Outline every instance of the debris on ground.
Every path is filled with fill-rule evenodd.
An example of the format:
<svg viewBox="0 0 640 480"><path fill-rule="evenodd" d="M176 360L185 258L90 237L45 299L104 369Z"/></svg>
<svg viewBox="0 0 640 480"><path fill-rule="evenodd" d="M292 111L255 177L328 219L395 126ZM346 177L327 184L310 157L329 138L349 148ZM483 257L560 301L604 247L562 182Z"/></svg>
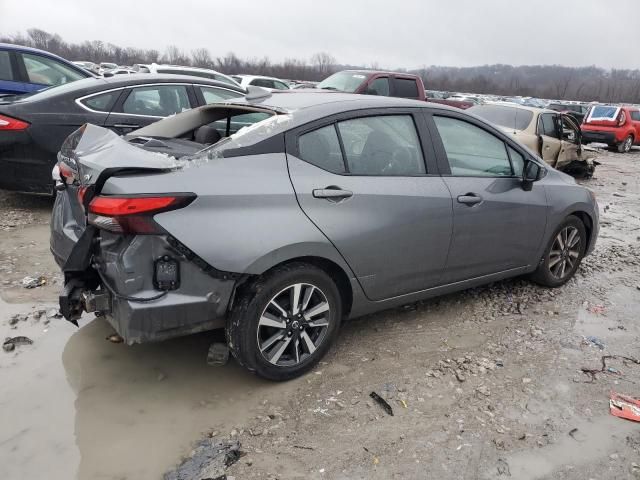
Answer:
<svg viewBox="0 0 640 480"><path fill-rule="evenodd" d="M62 318L62 314L60 313L59 309L53 308L49 310L46 313L47 318Z"/></svg>
<svg viewBox="0 0 640 480"><path fill-rule="evenodd" d="M35 277L27 276L23 278L21 283L24 288L31 289L46 285L47 281L44 276Z"/></svg>
<svg viewBox="0 0 640 480"><path fill-rule="evenodd" d="M229 350L228 346L224 343L220 342L213 342L210 346L208 351L206 360L208 365L213 366L223 366L227 364L229 359Z"/></svg>
<svg viewBox="0 0 640 480"><path fill-rule="evenodd" d="M106 337L106 340L110 341L112 343L122 343L124 340L119 334L115 333Z"/></svg>
<svg viewBox="0 0 640 480"><path fill-rule="evenodd" d="M25 336L19 336L15 337L6 337L2 347L5 352L10 352L14 350L16 346L29 345L33 344L33 340Z"/></svg>
<svg viewBox="0 0 640 480"><path fill-rule="evenodd" d="M502 475L511 476L510 469L508 464L505 459L499 458L497 464L497 469L498 475Z"/></svg>
<svg viewBox="0 0 640 480"><path fill-rule="evenodd" d="M640 422L640 399L635 398L625 395L619 394L613 391L610 396L610 413L615 416L633 421Z"/></svg>
<svg viewBox="0 0 640 480"><path fill-rule="evenodd" d="M164 475L164 480L222 480L226 478L225 470L239 459L241 455L240 442L235 440L221 440L214 438L208 438L199 442L188 458L183 461L178 467Z"/></svg>
<svg viewBox="0 0 640 480"><path fill-rule="evenodd" d="M605 310L605 309L604 305L598 304L599 305L594 305L588 308L588 310L589 312L597 315L600 314L604 314Z"/></svg>
<svg viewBox="0 0 640 480"><path fill-rule="evenodd" d="M596 379L596 374L601 373L610 373L619 375L622 373L618 370L607 366L607 360L611 360L616 359L622 360L625 365L631 363L636 365L640 365L640 361L635 358L626 356L618 355L603 355L601 358L601 368L597 369L588 368L584 367L580 370L591 377L590 381L587 383L593 383Z"/></svg>
<svg viewBox="0 0 640 480"><path fill-rule="evenodd" d="M385 412L391 416L394 416L393 410L391 406L386 400L381 397L375 392L371 392L370 397L380 405L385 411Z"/></svg>
<svg viewBox="0 0 640 480"><path fill-rule="evenodd" d="M13 326L22 321L26 321L28 319L28 315L22 314L15 314L10 317L9 322L9 326Z"/></svg>
<svg viewBox="0 0 640 480"><path fill-rule="evenodd" d="M594 336L589 336L585 337L585 342L587 345L590 344L597 346L600 350L604 350L605 349L605 345L604 341Z"/></svg>

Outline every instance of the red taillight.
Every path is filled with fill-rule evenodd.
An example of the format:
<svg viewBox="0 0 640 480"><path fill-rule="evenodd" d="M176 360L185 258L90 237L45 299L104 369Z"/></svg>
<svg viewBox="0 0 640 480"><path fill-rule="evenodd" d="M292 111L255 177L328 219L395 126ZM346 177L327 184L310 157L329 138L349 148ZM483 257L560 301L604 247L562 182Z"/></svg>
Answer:
<svg viewBox="0 0 640 480"><path fill-rule="evenodd" d="M98 196L92 199L89 205L89 223L100 228L119 233L148 234L163 233L162 229L153 219L153 215L164 212L184 207L193 201L195 194L181 194L179 195L126 197L110 196ZM78 195L84 196L85 191L79 190Z"/></svg>
<svg viewBox="0 0 640 480"><path fill-rule="evenodd" d="M30 124L21 120L10 117L4 115L0 115L0 131L17 131L24 130L28 128Z"/></svg>

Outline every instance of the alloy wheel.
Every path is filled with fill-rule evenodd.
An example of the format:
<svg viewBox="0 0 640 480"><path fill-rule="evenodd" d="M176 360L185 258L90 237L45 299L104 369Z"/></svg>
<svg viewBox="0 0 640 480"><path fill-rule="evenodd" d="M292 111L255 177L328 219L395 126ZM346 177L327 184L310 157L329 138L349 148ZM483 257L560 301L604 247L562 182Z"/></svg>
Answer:
<svg viewBox="0 0 640 480"><path fill-rule="evenodd" d="M630 136L625 140L624 147L624 152L627 153L630 151L632 146L633 140L631 136Z"/></svg>
<svg viewBox="0 0 640 480"><path fill-rule="evenodd" d="M558 233L554 241L549 254L549 258L548 267L552 275L556 278L560 280L571 274L580 256L581 241L581 237L577 228L573 226L567 226Z"/></svg>
<svg viewBox="0 0 640 480"><path fill-rule="evenodd" d="M318 287L308 283L297 283L284 288L272 298L264 309L258 321L257 336L257 342L260 353L271 364L281 367L291 367L299 364L311 356L318 348L325 338L331 321L331 312L330 305L324 293Z"/></svg>

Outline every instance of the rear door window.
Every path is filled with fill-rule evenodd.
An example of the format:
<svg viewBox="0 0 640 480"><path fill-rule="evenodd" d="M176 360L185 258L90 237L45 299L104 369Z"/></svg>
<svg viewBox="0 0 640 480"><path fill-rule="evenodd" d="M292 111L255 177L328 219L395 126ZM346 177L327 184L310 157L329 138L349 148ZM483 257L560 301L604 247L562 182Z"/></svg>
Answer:
<svg viewBox="0 0 640 480"><path fill-rule="evenodd" d="M640 121L640 111L630 111L631 119L634 121Z"/></svg>
<svg viewBox="0 0 640 480"><path fill-rule="evenodd" d="M491 177L512 176L513 174L505 144L502 140L487 131L468 122L450 117L434 116L434 120L441 138L451 170L452 176L476 176Z"/></svg>
<svg viewBox="0 0 640 480"><path fill-rule="evenodd" d="M407 98L419 98L419 93L416 79L394 78L394 96L398 97Z"/></svg>
<svg viewBox="0 0 640 480"><path fill-rule="evenodd" d="M56 60L38 55L23 53L21 55L28 77L30 83L52 86L59 85L86 78L89 75L83 75L64 64Z"/></svg>
<svg viewBox="0 0 640 480"><path fill-rule="evenodd" d="M103 112L109 112L114 102L120 94L122 90L114 91L92 96L84 99L80 102L92 110Z"/></svg>
<svg viewBox="0 0 640 480"><path fill-rule="evenodd" d="M276 89L284 90L288 90L289 88L289 86L282 82L274 80L273 82Z"/></svg>
<svg viewBox="0 0 640 480"><path fill-rule="evenodd" d="M156 85L155 86L139 87L133 88L122 106L123 113L138 115L149 116L164 117L185 111L191 108L188 97L186 85Z"/></svg>
<svg viewBox="0 0 640 480"><path fill-rule="evenodd" d="M391 115L364 117L347 120L337 123L344 147L348 171L353 175L405 176L418 175L426 173L425 165L418 135L412 116L407 115Z"/></svg>
<svg viewBox="0 0 640 480"><path fill-rule="evenodd" d="M13 68L11 62L10 53L7 51L0 51L0 80L11 81L18 81L14 76Z"/></svg>

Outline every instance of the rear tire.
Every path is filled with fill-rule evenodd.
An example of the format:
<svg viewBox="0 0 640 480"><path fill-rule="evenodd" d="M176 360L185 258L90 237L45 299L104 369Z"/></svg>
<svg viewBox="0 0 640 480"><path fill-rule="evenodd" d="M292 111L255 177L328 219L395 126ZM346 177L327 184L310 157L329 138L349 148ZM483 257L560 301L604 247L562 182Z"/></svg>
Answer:
<svg viewBox="0 0 640 480"><path fill-rule="evenodd" d="M628 153L633 145L634 141L634 136L630 135L626 137L624 141L617 146L617 149L619 153Z"/></svg>
<svg viewBox="0 0 640 480"><path fill-rule="evenodd" d="M538 284L548 287L555 288L563 285L573 277L585 253L587 244L587 236L585 226L578 217L571 215L558 227L552 236L536 271L531 275L531 279Z"/></svg>
<svg viewBox="0 0 640 480"><path fill-rule="evenodd" d="M323 270L308 264L296 262L276 268L247 285L239 295L236 305L232 308L226 328L227 343L231 352L240 364L261 377L276 381L290 380L311 370L327 352L337 335L342 317L342 301L337 286Z"/></svg>

